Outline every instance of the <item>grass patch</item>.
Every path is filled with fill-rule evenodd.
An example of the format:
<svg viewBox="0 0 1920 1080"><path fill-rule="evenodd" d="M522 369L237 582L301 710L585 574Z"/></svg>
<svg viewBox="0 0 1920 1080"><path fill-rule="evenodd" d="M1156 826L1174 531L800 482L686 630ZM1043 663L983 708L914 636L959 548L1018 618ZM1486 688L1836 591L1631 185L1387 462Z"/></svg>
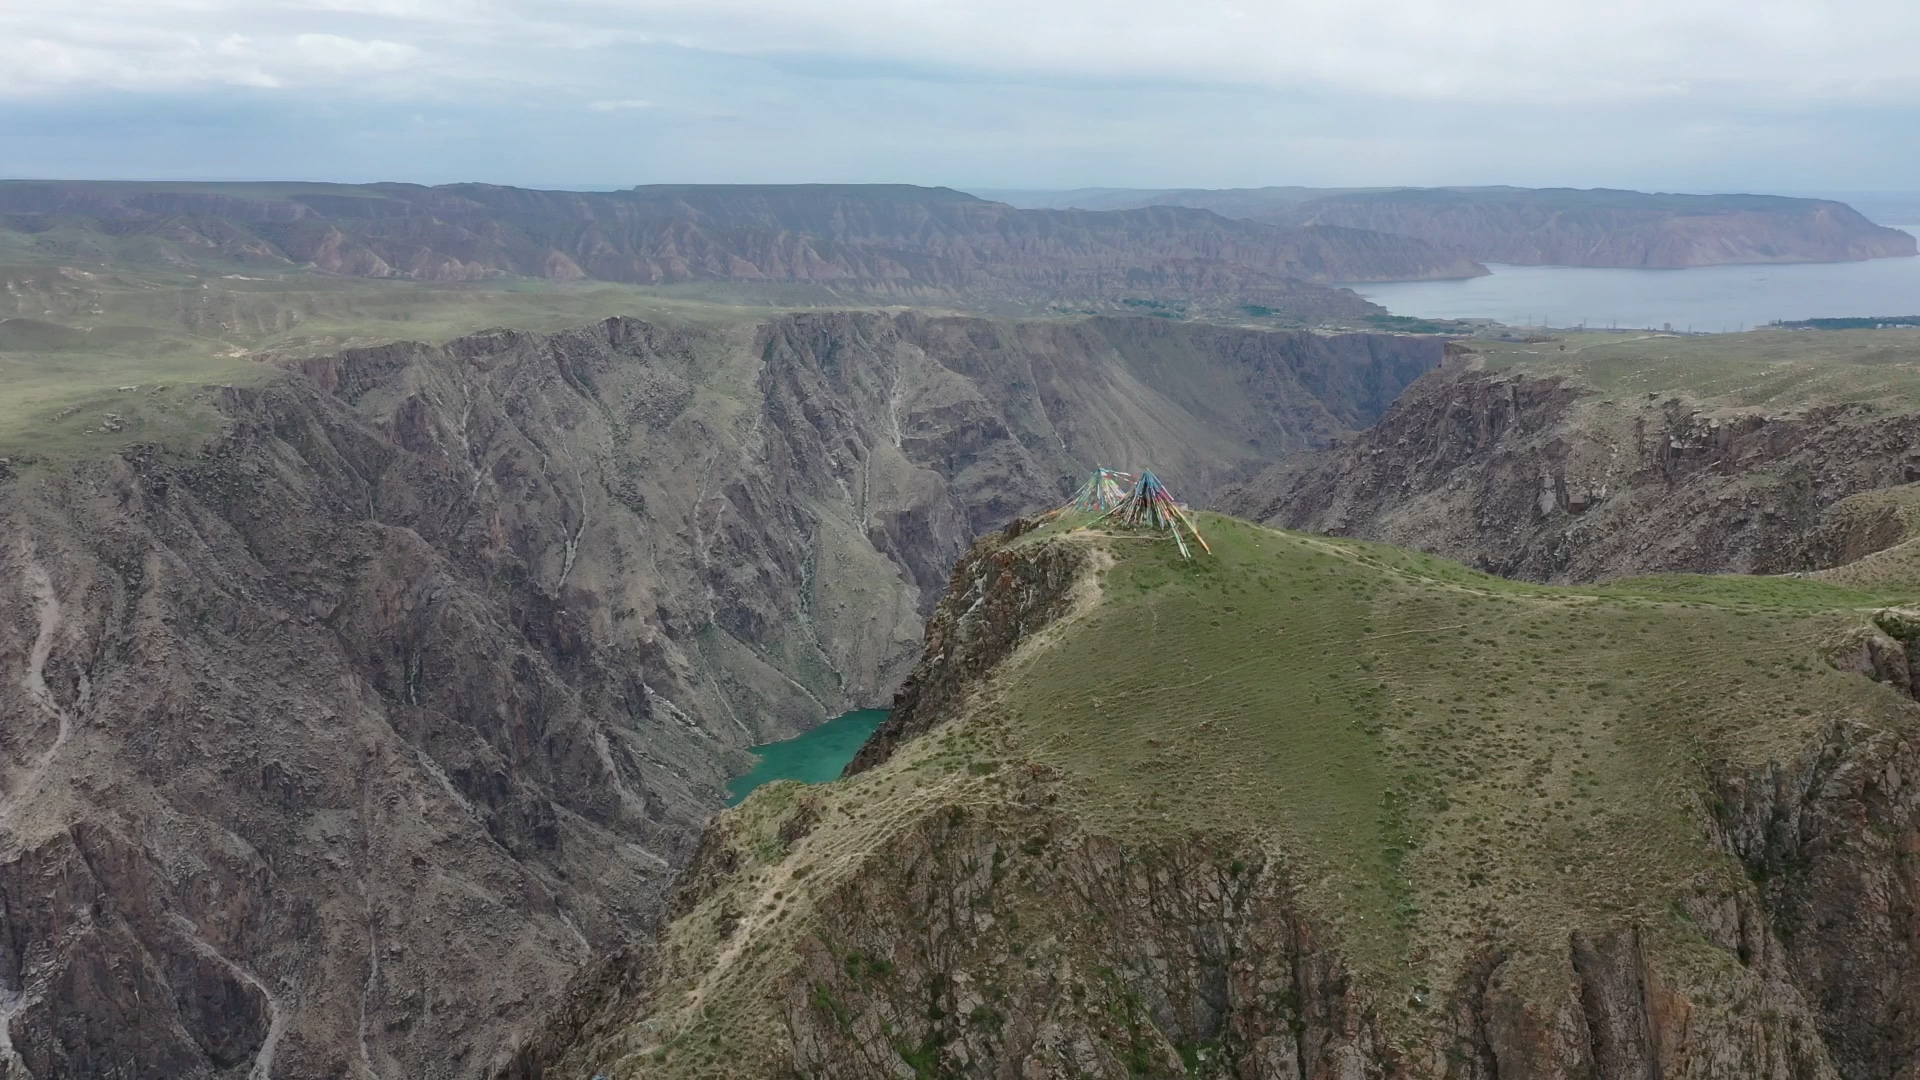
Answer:
<svg viewBox="0 0 1920 1080"><path fill-rule="evenodd" d="M48 457L94 454L134 442L177 443L218 430L219 420L207 399L206 389L273 378L278 370L256 359L263 355L319 355L397 340L439 342L500 325L537 333L572 328L619 314L682 323L729 323L774 310L696 286L652 290L601 282L562 284L514 279L451 285L347 278L238 262L180 271L146 263L134 271L98 261L128 254L78 246L73 262L13 261L8 256L44 258L46 251L9 251L0 233L0 377L9 392L0 396L0 455L32 453Z"/></svg>
<svg viewBox="0 0 1920 1080"><path fill-rule="evenodd" d="M1489 368L1537 374L1563 374L1584 381L1604 395L1677 396L1701 403L1792 412L1826 404L1873 403L1887 409L1920 407L1920 335L1906 329L1837 331L1817 333L1772 329L1745 333L1689 336L1648 333L1624 334L1571 334L1539 342L1475 341Z"/></svg>
<svg viewBox="0 0 1920 1080"><path fill-rule="evenodd" d="M1168 545L1115 541L1100 608L1053 645L1003 672L1001 702L1012 735L1027 752L1075 778L1073 808L1097 830L1135 839L1250 830L1299 861L1307 899L1345 937L1345 950L1379 979L1397 979L1415 945L1443 954L1489 902L1532 924L1544 949L1574 926L1663 918L1664 900L1703 874L1731 873L1705 842L1694 814L1702 767L1711 760L1758 760L1809 739L1840 710L1890 713L1898 705L1878 686L1827 668L1820 651L1871 610L1912 590L1876 591L1805 579L1669 576L1583 589L1536 586L1490 577L1438 558L1372 544L1286 534L1207 514L1202 525L1217 554L1183 563Z"/></svg>

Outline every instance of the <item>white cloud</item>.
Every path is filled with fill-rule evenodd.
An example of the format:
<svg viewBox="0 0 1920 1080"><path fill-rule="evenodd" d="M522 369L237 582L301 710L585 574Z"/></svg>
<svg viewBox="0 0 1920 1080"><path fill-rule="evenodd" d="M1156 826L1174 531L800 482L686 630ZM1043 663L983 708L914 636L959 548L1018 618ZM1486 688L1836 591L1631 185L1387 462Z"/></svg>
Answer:
<svg viewBox="0 0 1920 1080"><path fill-rule="evenodd" d="M653 107L653 102L641 99L619 99L617 100L602 100L591 102L588 107L593 111L600 112L612 112L647 109Z"/></svg>
<svg viewBox="0 0 1920 1080"><path fill-rule="evenodd" d="M422 62L426 54L414 44L328 32L304 32L242 6L215 0L202 4L124 4L118 0L91 5L82 18L55 6L0 8L0 96L42 96L69 91L175 91L220 86L291 88L369 72L394 72Z"/></svg>
<svg viewBox="0 0 1920 1080"><path fill-rule="evenodd" d="M1210 0L1176 5L1154 0L574 0L540 7L553 20L628 32L721 52L836 55L1018 74L1185 80L1457 100L1602 100L1684 93L1803 95L1915 94L1912 42L1920 39L1920 5L1894 0Z"/></svg>
<svg viewBox="0 0 1920 1080"><path fill-rule="evenodd" d="M342 72L376 70L395 70L417 62L421 56L421 50L411 45L381 40L358 40L338 35L305 33L295 36L289 61L313 68Z"/></svg>
<svg viewBox="0 0 1920 1080"><path fill-rule="evenodd" d="M1051 77L1204 82L1409 99L1529 104L1691 96L1733 100L1920 100L1911 44L1920 38L1920 5L1904 0L1206 0L1173 5L1157 0L107 0L65 6L11 0L0 12L0 92L232 84L296 86L360 72L422 70L422 82L464 76L505 80L520 85L572 85L577 75L567 53L652 42L722 53L932 66L991 77ZM245 53L225 54L214 43L237 39L250 43Z"/></svg>

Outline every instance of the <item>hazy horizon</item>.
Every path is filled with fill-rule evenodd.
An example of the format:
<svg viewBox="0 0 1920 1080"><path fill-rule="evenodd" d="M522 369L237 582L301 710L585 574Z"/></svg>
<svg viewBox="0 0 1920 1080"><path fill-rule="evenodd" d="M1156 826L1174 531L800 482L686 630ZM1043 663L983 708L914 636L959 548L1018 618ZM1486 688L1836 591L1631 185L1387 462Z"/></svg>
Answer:
<svg viewBox="0 0 1920 1080"><path fill-rule="evenodd" d="M1920 141L1887 134L1920 129L1920 84L1907 43L1920 39L1920 9L1886 0L1785 0L1758 6L1723 0L1583 0L1547 8L1520 0L1464 0L1441 9L1411 0L1363 0L1334 9L1286 0L1195 4L1174 15L1143 0L985 0L965 5L832 0L804 6L770 0L500 0L96 0L80 8L13 4L0 13L0 175L44 178L485 182L538 187L623 187L652 182L903 182L989 189L1444 185L1595 186L1671 191L1852 192L1920 190Z"/></svg>
<svg viewBox="0 0 1920 1080"><path fill-rule="evenodd" d="M101 183L314 185L414 184L420 186L476 184L583 193L613 193L651 186L909 186L954 190L979 198L1021 205L1044 197L1083 194L1142 192L1254 191L1266 188L1317 187L1285 183L1258 184L1211 188L1195 184L1133 185L1105 184L1064 187L1015 188L881 179L846 181L737 181L661 180L631 183L581 184L577 183L521 184L480 177L428 182L392 178L342 179L330 176L265 176L216 177L183 175L132 177L104 175L0 175L0 183ZM1768 190L1756 188L1686 188L1652 186L1630 189L1650 193L1701 195L1754 194L1832 200L1879 208L1881 224L1920 222L1920 183L1911 188L1887 188L1880 190ZM1577 184L1517 185L1496 181L1483 184L1361 184L1328 186L1328 190L1375 188L1463 188L1506 187L1592 190L1613 185Z"/></svg>

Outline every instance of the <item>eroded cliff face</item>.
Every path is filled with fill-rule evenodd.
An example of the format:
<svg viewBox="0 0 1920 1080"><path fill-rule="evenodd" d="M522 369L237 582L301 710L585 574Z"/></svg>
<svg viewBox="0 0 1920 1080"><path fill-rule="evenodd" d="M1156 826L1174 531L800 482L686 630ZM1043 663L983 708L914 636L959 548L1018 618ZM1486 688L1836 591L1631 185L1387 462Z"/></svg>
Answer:
<svg viewBox="0 0 1920 1080"><path fill-rule="evenodd" d="M1373 1077L1556 1080L1591 1077L1892 1077L1912 1059L1903 1018L1905 987L1862 994L1838 984L1826 1010L1811 1008L1773 931L1748 898L1707 906L1706 918L1744 912L1750 924L1711 925L1719 949L1758 951L1746 969L1701 972L1683 944L1622 927L1573 934L1556 956L1514 951L1490 927L1473 963L1451 987L1417 983L1391 998L1355 975L1339 940L1297 903L1295 876L1256 849L1209 837L1162 847L1129 846L1080 832L1050 814L1032 813L979 825L958 814L930 821L822 907L822 932L807 941L782 1003L797 1072L811 1077L896 1076L900 1060L952 1075L1015 1077L1182 1075L1310 1080ZM1844 1060L1830 1053L1831 1040L1854 1038L1867 1053ZM1912 950L1896 946L1897 960L1875 959L1876 974L1908 963ZM1870 998L1877 1011L1861 1017L1847 1008L1851 997Z"/></svg>
<svg viewBox="0 0 1920 1080"><path fill-rule="evenodd" d="M1037 324L826 313L737 326L673 329L622 319L564 335L482 334L437 347L398 345L291 363L284 379L210 394L224 428L192 446L133 446L89 460L0 462L0 770L0 1058L15 1076L476 1076L491 1070L584 963L647 931L746 745L794 733L846 707L883 702L917 653L920 623L954 556L978 529L1056 498L1088 462L1164 461L1200 493L1243 464L1354 425L1438 356L1430 344L1170 327L1159 319Z"/></svg>
<svg viewBox="0 0 1920 1080"><path fill-rule="evenodd" d="M1490 371L1467 355L1414 385L1368 432L1333 449L1287 462L1221 496L1227 509L1280 526L1380 540L1441 554L1494 573L1538 581L1586 581L1645 572L1778 573L1836 567L1905 537L1905 521L1889 508L1827 516L1848 497L1920 480L1920 416L1900 408L1851 403L1781 411L1701 405L1675 395L1606 394L1573 378Z"/></svg>
<svg viewBox="0 0 1920 1080"><path fill-rule="evenodd" d="M1753 909L1729 902L1711 926L1748 964L1765 965L1797 986L1812 1009L1837 1073L1848 1078L1904 1080L1920 1071L1920 870L1920 745L1915 739L1838 725L1825 740L1763 770L1724 775L1716 782L1715 840L1738 857L1752 879L1765 927L1756 927Z"/></svg>
<svg viewBox="0 0 1920 1080"><path fill-rule="evenodd" d="M982 680L1031 636L1072 609L1077 597L1076 585L1095 559L1082 549L1062 544L1036 553L1018 553L991 541L976 545L956 564L947 593L928 622L922 657L893 701L889 714L845 768L848 776L882 764L906 742L937 727ZM1007 529L1006 538L1016 538L1033 523L1018 518Z"/></svg>
<svg viewBox="0 0 1920 1080"><path fill-rule="evenodd" d="M1915 241L1909 234L1874 224L1842 202L1762 196L1693 196L1614 191L1494 189L1410 190L1340 194L1277 209L1264 217L1296 224L1332 225L1413 237L1487 261L1512 264L1674 268L1723 264L1844 261L1915 255Z"/></svg>
<svg viewBox="0 0 1920 1080"><path fill-rule="evenodd" d="M1020 1078L1194 1075L1299 1080L1561 1080L1639 1077L1906 1080L1920 1065L1913 968L1920 959L1920 792L1909 708L1903 735L1865 723L1843 723L1797 753L1758 768L1721 761L1706 768L1694 822L1719 856L1746 875L1704 876L1673 904L1674 920L1580 927L1545 948L1518 939L1512 914L1487 906L1454 963L1416 950L1389 980L1357 972L1353 952L1373 947L1342 935L1305 901L1300 867L1247 831L1125 843L1069 812L1071 778L1032 764L995 771L942 765L995 710L994 673L1094 606L1095 549L1012 546L1017 530L982 543L960 565L900 709L913 719L877 736L864 759L862 796L790 787L768 791L711 825L672 909L677 920L654 947L606 967L505 1076L956 1076Z"/></svg>

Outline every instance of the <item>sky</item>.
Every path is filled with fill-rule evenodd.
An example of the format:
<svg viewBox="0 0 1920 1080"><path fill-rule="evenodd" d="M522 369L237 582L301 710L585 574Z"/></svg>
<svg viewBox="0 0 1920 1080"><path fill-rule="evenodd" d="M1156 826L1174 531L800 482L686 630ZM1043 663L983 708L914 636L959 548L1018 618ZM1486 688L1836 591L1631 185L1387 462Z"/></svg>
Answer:
<svg viewBox="0 0 1920 1080"><path fill-rule="evenodd" d="M0 177L473 181L581 189L662 182L909 182L970 188L1181 187L1509 183L1702 191L1920 191L1920 2L1894 0L1002 0L0 0Z"/></svg>

